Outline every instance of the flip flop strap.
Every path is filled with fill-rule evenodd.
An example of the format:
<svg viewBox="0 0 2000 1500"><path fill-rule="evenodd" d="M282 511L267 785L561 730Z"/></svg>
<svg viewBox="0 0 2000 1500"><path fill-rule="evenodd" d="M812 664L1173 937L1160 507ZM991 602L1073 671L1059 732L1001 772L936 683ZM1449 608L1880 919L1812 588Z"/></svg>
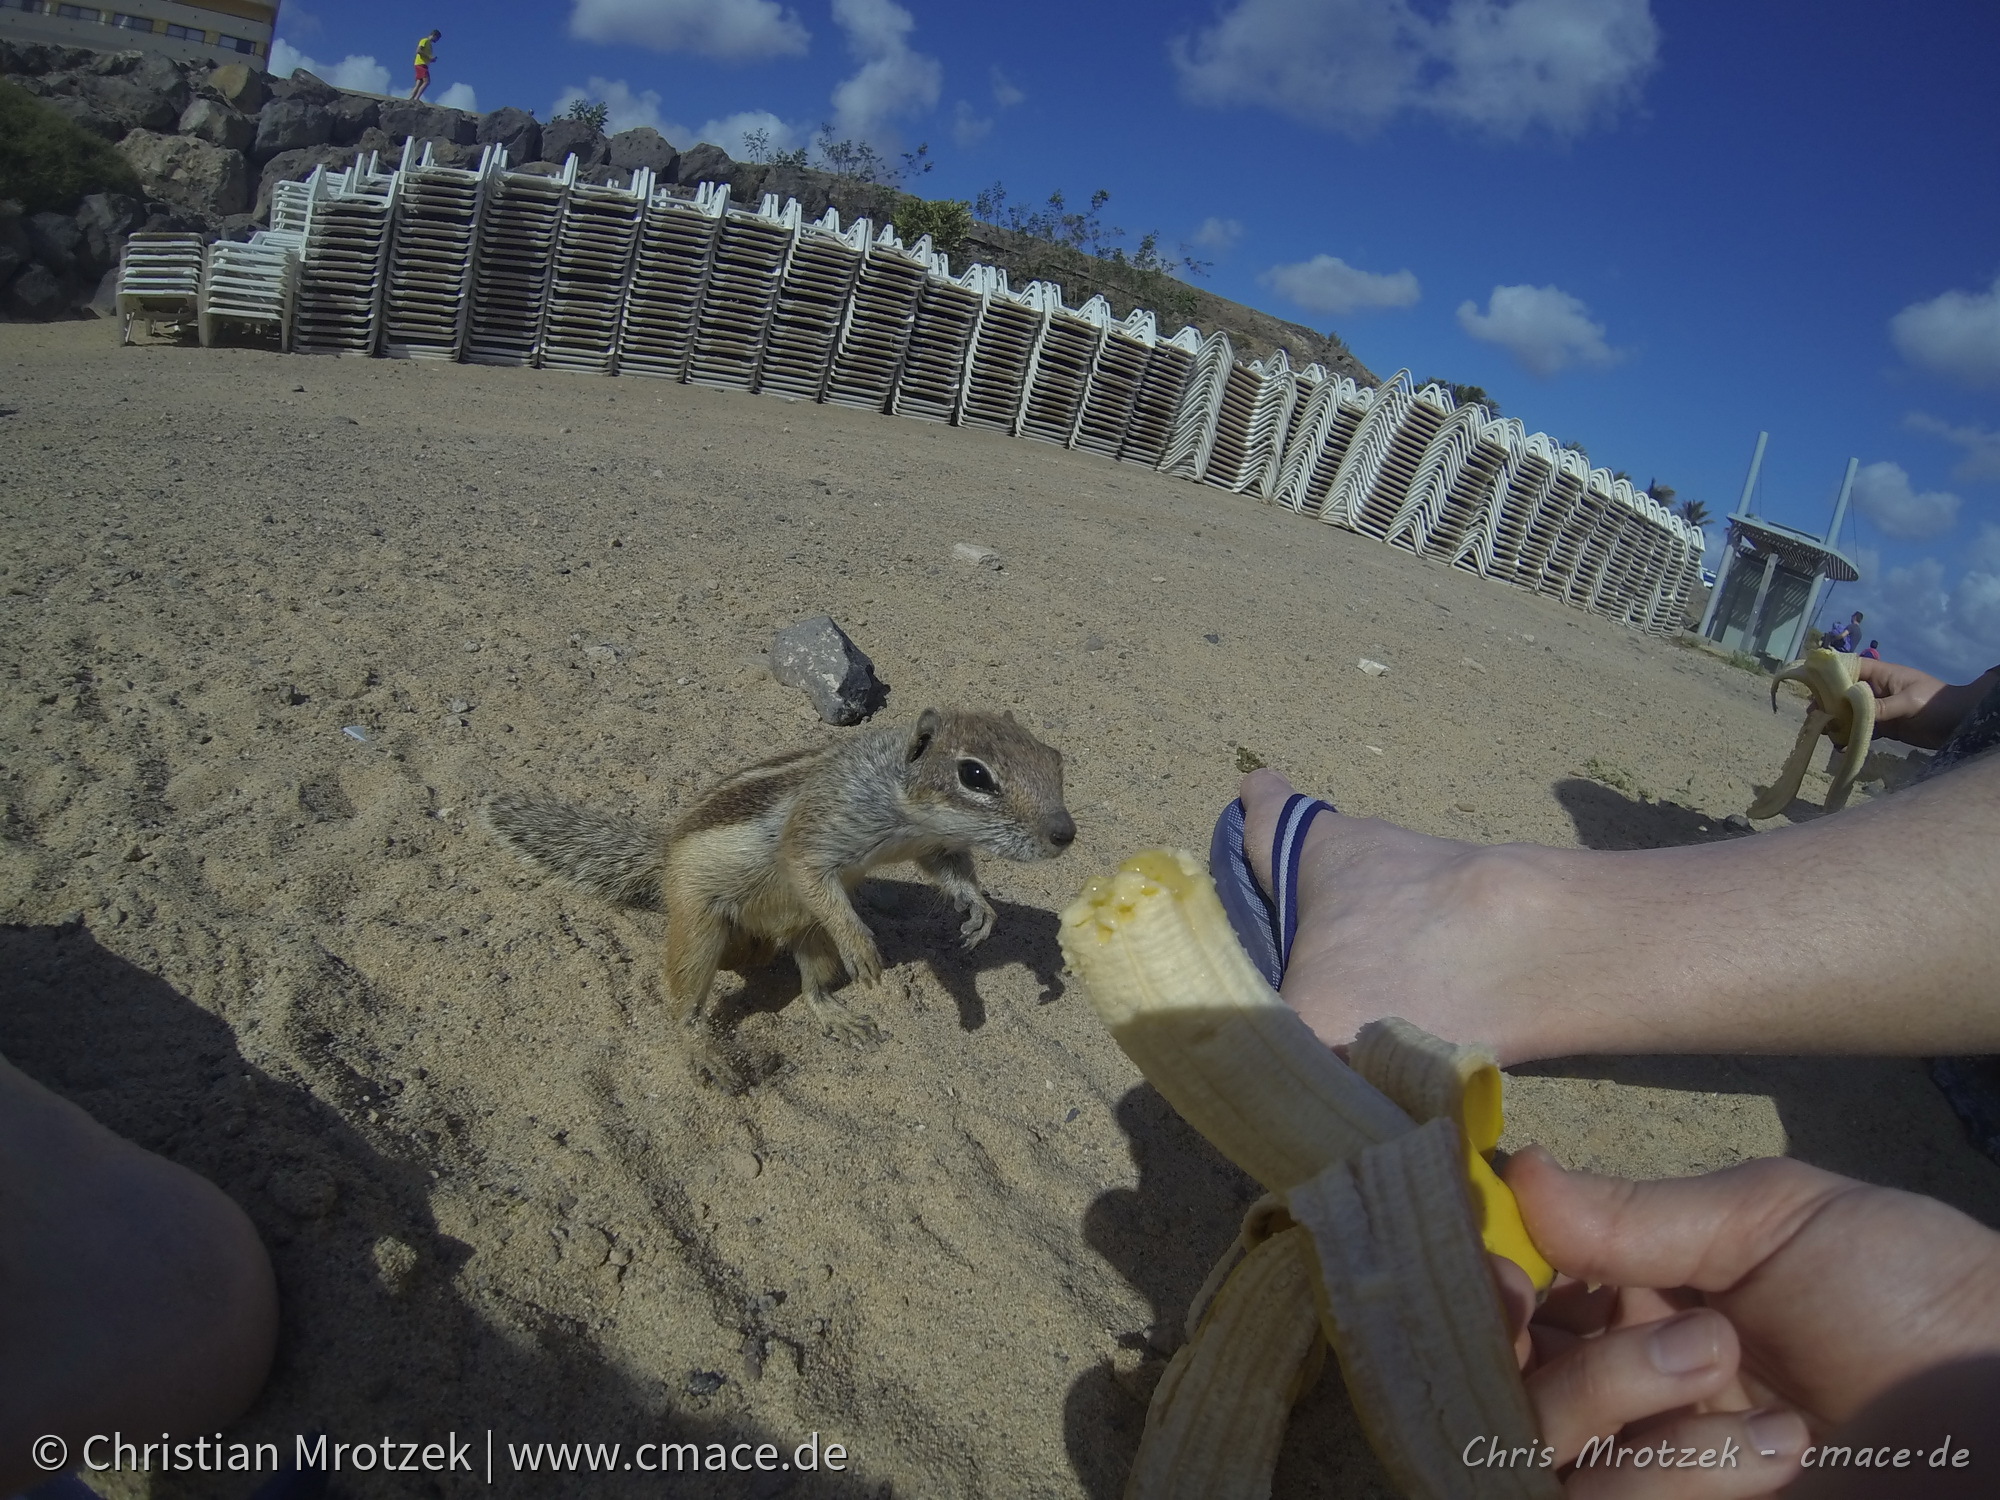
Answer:
<svg viewBox="0 0 2000 1500"><path fill-rule="evenodd" d="M1285 803L1274 836L1272 858L1272 882L1277 902L1276 919L1280 970L1288 965L1298 925L1298 875L1303 846L1309 826L1320 812L1330 810L1330 803L1295 792Z"/></svg>

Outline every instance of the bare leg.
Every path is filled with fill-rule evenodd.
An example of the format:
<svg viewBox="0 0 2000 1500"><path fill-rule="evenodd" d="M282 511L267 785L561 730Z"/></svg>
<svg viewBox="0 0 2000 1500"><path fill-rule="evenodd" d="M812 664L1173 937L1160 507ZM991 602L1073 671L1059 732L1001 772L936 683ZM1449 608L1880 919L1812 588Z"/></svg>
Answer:
<svg viewBox="0 0 2000 1500"><path fill-rule="evenodd" d="M264 1381L275 1345L278 1313L274 1278L262 1244L242 1211L210 1182L119 1137L0 1059L0 1371L0 1494L10 1494L48 1476L31 1467L30 1444L46 1433L63 1437L74 1462L86 1436L100 1431L209 1433L247 1408Z"/></svg>
<svg viewBox="0 0 2000 1500"><path fill-rule="evenodd" d="M915 860L921 873L943 892L967 918L960 930L966 948L974 947L989 935L995 922L995 912L978 883L974 860L970 850L955 850Z"/></svg>
<svg viewBox="0 0 2000 1500"><path fill-rule="evenodd" d="M800 973L803 999L826 1034L850 1045L862 1046L880 1041L880 1033L872 1017L852 1011L830 992L841 978L842 962L835 944L824 932L816 930L794 944L793 953Z"/></svg>
<svg viewBox="0 0 2000 1500"><path fill-rule="evenodd" d="M1686 848L1619 852L1474 845L1427 837L1378 821L1322 814L1309 832L1300 869L1300 927L1282 993L1327 1043L1345 1043L1365 1020L1395 1013L1444 1036L1492 1044L1503 1063L1582 1053L1746 1051L1895 1054L2000 1052L2000 926L1991 919L1992 892L2000 887L2000 756L1986 756L1912 789L1827 818L1746 839ZM1247 851L1255 877L1269 889L1270 840L1290 784L1273 771L1256 771L1243 782Z"/></svg>

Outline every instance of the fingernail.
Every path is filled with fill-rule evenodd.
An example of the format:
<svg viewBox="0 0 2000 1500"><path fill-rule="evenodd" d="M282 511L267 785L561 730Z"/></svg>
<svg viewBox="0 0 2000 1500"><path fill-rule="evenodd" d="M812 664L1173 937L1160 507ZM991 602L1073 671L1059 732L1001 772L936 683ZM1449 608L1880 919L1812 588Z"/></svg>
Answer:
<svg viewBox="0 0 2000 1500"><path fill-rule="evenodd" d="M1795 1412L1788 1409L1773 1408L1752 1412L1745 1419L1746 1431L1752 1446L1765 1458L1788 1457L1804 1448L1809 1436L1804 1420Z"/></svg>
<svg viewBox="0 0 2000 1500"><path fill-rule="evenodd" d="M1677 1316L1657 1327L1650 1336L1648 1345L1650 1358L1661 1373L1678 1376L1690 1374L1713 1366L1718 1356L1715 1323L1704 1311L1694 1310Z"/></svg>

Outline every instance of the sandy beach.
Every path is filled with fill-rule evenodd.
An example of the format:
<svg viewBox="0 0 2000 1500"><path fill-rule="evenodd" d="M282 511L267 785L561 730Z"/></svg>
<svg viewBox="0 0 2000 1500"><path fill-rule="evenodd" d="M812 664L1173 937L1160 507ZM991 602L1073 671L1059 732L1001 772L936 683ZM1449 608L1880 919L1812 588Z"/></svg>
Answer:
<svg viewBox="0 0 2000 1500"><path fill-rule="evenodd" d="M0 829L0 1053L120 1132L216 1180L259 1224L279 1270L285 1329L271 1384L231 1439L493 1439L495 1477L343 1474L335 1495L1116 1496L1185 1308L1256 1191L1146 1088L1061 972L1054 917L1089 877L1149 843L1203 848L1246 750L1350 810L1461 838L1623 849L1718 839L1790 750L1798 714L1771 714L1764 681L1714 658L1223 491L1001 435L638 379L147 344L121 350L112 324L0 325L4 824ZM719 988L741 1076L701 1070L661 1002L660 919L542 884L472 816L489 793L534 790L664 820L723 770L833 734L763 664L775 628L831 613L875 660L895 723L936 704L1010 710L1064 754L1077 846L1051 864L981 863L1000 921L984 947L960 951L956 915L907 868L862 890L889 969L869 1008L887 1040L862 1053L816 1032L785 962ZM1510 1084L1510 1144L1540 1139L1568 1164L1653 1177L1777 1153L1939 1197L2000 1226L2000 1169L1972 1151L1915 1060L1577 1059L1520 1069ZM510 1443L772 1442L788 1454L813 1432L852 1455L844 1473L671 1477L510 1472ZM1277 1495L1387 1496L1331 1368L1293 1417ZM205 1476L106 1484L106 1494L237 1498L253 1483ZM961 540L997 548L999 572L954 560Z"/></svg>

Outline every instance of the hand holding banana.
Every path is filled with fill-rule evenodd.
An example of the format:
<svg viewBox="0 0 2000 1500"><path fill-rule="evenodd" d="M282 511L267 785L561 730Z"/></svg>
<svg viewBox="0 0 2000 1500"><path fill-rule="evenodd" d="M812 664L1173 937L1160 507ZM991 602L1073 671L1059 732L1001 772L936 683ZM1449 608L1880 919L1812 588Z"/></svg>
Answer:
<svg viewBox="0 0 2000 1500"><path fill-rule="evenodd" d="M1190 1342L1174 1358L1155 1391L1127 1499L1267 1496L1289 1408L1317 1373L1321 1332L1336 1351L1358 1415L1388 1473L1410 1497L1551 1497L1560 1491L1547 1468L1468 1468L1459 1455L1475 1438L1530 1450L1540 1443L1484 1250L1507 1255L1544 1288L1554 1273L1528 1240L1512 1198L1485 1161L1500 1136L1500 1077L1490 1058L1392 1020L1366 1027L1343 1064L1270 989L1243 954L1204 870L1187 854L1150 850L1092 883L1062 917L1062 950L1118 1044L1184 1117L1269 1190L1189 1311Z"/></svg>

